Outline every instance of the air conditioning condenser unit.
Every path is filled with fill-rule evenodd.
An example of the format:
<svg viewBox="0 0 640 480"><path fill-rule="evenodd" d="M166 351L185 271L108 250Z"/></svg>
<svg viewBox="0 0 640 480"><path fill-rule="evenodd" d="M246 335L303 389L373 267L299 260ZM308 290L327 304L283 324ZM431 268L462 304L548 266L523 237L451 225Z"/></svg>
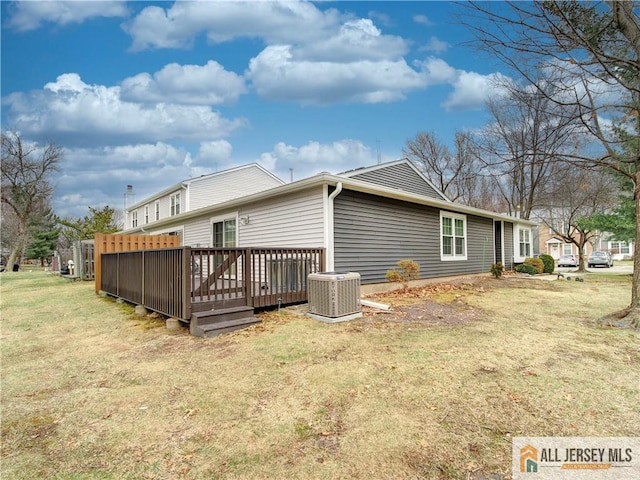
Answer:
<svg viewBox="0 0 640 480"><path fill-rule="evenodd" d="M308 291L309 313L312 317L329 322L337 322L347 320L361 316L360 295L360 274L353 272L344 273L332 272L309 274L308 279Z"/></svg>

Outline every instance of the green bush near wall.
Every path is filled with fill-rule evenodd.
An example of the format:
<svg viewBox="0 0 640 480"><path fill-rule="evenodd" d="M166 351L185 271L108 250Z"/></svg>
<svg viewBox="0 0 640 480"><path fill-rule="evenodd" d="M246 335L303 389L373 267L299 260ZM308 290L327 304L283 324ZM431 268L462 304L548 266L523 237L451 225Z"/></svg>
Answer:
<svg viewBox="0 0 640 480"><path fill-rule="evenodd" d="M535 268L537 274L542 274L544 271L544 265L543 261L539 258L533 258L529 257L525 259L524 263L525 265L529 265Z"/></svg>
<svg viewBox="0 0 640 480"><path fill-rule="evenodd" d="M515 267L515 271L521 273L526 273L530 275L535 275L538 273L536 268L531 265L525 264L520 264Z"/></svg>
<svg viewBox="0 0 640 480"><path fill-rule="evenodd" d="M550 255L546 254L542 254L538 257L543 261L544 267L543 273L547 273L550 274L554 272L555 266L555 262L554 258Z"/></svg>

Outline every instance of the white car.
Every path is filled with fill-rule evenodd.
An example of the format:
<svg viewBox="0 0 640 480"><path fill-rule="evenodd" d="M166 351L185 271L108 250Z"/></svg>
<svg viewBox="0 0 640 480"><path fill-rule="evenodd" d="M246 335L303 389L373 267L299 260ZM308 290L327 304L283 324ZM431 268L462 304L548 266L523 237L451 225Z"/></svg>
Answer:
<svg viewBox="0 0 640 480"><path fill-rule="evenodd" d="M579 259L577 255L561 255L557 262L557 266L560 267L575 267L579 266Z"/></svg>

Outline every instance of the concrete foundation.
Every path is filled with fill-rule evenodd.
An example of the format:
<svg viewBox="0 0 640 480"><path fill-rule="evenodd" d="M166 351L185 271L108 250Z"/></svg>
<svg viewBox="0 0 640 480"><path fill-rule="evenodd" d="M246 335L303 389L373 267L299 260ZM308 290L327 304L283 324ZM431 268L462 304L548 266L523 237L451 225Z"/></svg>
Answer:
<svg viewBox="0 0 640 480"><path fill-rule="evenodd" d="M181 330L182 327L181 322L177 319L173 318L170 318L166 319L166 328L171 331L176 331Z"/></svg>

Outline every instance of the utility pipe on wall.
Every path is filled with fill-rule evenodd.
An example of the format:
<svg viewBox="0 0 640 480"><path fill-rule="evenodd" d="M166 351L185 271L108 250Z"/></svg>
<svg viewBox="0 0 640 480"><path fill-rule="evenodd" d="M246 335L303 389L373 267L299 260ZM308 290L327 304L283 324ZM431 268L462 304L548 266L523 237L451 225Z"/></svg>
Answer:
<svg viewBox="0 0 640 480"><path fill-rule="evenodd" d="M326 271L334 271L334 203L334 199L342 192L343 186L342 182L338 182L335 189L328 197L327 222L327 248Z"/></svg>

